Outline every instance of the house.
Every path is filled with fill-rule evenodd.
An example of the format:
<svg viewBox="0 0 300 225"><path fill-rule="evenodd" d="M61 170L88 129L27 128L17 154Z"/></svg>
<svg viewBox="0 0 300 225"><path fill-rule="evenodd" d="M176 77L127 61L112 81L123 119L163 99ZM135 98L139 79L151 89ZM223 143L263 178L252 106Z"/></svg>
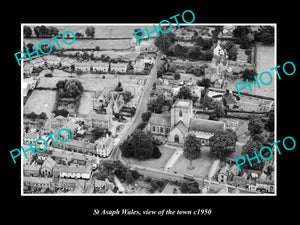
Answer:
<svg viewBox="0 0 300 225"><path fill-rule="evenodd" d="M31 61L32 66L33 64L33 69L40 69L44 68L45 64L45 61L41 58L37 58Z"/></svg>
<svg viewBox="0 0 300 225"><path fill-rule="evenodd" d="M224 106L226 106L230 109L234 109L232 108L237 107L237 102L235 98L232 93L232 91L226 90L227 91L223 94L222 98Z"/></svg>
<svg viewBox="0 0 300 225"><path fill-rule="evenodd" d="M28 187L45 188L49 188L51 187L52 179L53 178L37 177L24 176L23 179L24 186Z"/></svg>
<svg viewBox="0 0 300 225"><path fill-rule="evenodd" d="M103 72L107 73L109 69L109 63L105 62L92 62L94 61L90 62L90 66L92 67L92 71L95 72Z"/></svg>
<svg viewBox="0 0 300 225"><path fill-rule="evenodd" d="M54 177L67 178L87 179L90 179L91 173L91 167L75 165L76 166L68 166L58 165L53 168L53 175Z"/></svg>
<svg viewBox="0 0 300 225"><path fill-rule="evenodd" d="M103 127L109 129L111 128L112 124L112 115L98 114L91 112L86 116L86 120L88 124L89 123L91 127Z"/></svg>
<svg viewBox="0 0 300 225"><path fill-rule="evenodd" d="M223 183L225 183L226 185L227 181L228 171L230 166L227 162L221 169L219 172L218 177L218 182Z"/></svg>
<svg viewBox="0 0 300 225"><path fill-rule="evenodd" d="M96 147L97 155L101 157L108 157L113 149L114 145L114 143L113 139L108 136L108 133L107 136L101 138L96 141Z"/></svg>
<svg viewBox="0 0 300 225"><path fill-rule="evenodd" d="M24 165L23 168L23 172L25 176L29 176L38 177L40 176L40 173L41 165L35 164L31 164L33 165Z"/></svg>
<svg viewBox="0 0 300 225"><path fill-rule="evenodd" d="M52 119L50 117L51 128L55 130L56 131L57 131L67 122L67 118L61 115L59 115L57 116Z"/></svg>
<svg viewBox="0 0 300 225"><path fill-rule="evenodd" d="M24 139L24 143L22 144L26 145L30 144L28 143L34 144L34 143L38 138L39 140L39 134L37 133L25 133L24 136L23 141Z"/></svg>
<svg viewBox="0 0 300 225"><path fill-rule="evenodd" d="M61 60L61 59L62 58L51 55L46 55L48 56L44 56L43 58L46 62L48 68L49 67L58 68L60 64Z"/></svg>
<svg viewBox="0 0 300 225"><path fill-rule="evenodd" d="M140 61L136 61L134 65L133 63L133 71L137 73L142 72L144 72L145 67L145 63Z"/></svg>
<svg viewBox="0 0 300 225"><path fill-rule="evenodd" d="M55 167L56 163L52 158L46 158L46 159L43 163L41 167L41 175L47 177L52 177L53 175L53 168Z"/></svg>
<svg viewBox="0 0 300 225"><path fill-rule="evenodd" d="M23 68L23 73L26 77L32 75L33 67L31 64L25 64Z"/></svg>
<svg viewBox="0 0 300 225"><path fill-rule="evenodd" d="M106 185L105 181L101 180L95 180L94 183L94 190L97 192L101 193L105 193L106 191Z"/></svg>
<svg viewBox="0 0 300 225"><path fill-rule="evenodd" d="M69 58L63 58L60 63L61 63L61 66L66 69L71 69L71 66L74 65L74 60L73 60Z"/></svg>
<svg viewBox="0 0 300 225"><path fill-rule="evenodd" d="M226 56L226 52L220 45L220 41L218 41L217 45L213 50L213 54L216 56L220 57L224 57Z"/></svg>
<svg viewBox="0 0 300 225"><path fill-rule="evenodd" d="M122 73L126 73L128 65L127 63L111 63L110 66L110 72L113 73L118 73L116 72Z"/></svg>
<svg viewBox="0 0 300 225"><path fill-rule="evenodd" d="M153 134L155 134L168 135L170 131L171 127L171 118L170 114L160 114L152 113L148 123L148 130Z"/></svg>
<svg viewBox="0 0 300 225"><path fill-rule="evenodd" d="M56 138L55 142L57 147L64 150L73 151L81 153L88 153L91 155L97 155L95 144L83 141L82 141L71 139L67 142L63 142L59 141L57 137Z"/></svg>

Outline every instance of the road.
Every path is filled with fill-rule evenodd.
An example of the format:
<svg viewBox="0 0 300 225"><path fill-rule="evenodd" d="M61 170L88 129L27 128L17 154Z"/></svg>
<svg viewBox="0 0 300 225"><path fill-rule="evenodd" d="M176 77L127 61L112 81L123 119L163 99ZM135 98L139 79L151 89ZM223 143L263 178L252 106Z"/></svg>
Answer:
<svg viewBox="0 0 300 225"><path fill-rule="evenodd" d="M147 110L147 103L150 97L150 94L154 83L157 77L157 65L162 63L160 59L161 59L162 53L159 51L157 54L156 60L150 72L143 92L138 104L135 115L132 119L131 125L125 133L120 139L114 148L111 154L110 158L114 160L115 160L119 159L120 155L119 145L131 134L132 134L137 127L142 121L141 117L142 113L146 112Z"/></svg>

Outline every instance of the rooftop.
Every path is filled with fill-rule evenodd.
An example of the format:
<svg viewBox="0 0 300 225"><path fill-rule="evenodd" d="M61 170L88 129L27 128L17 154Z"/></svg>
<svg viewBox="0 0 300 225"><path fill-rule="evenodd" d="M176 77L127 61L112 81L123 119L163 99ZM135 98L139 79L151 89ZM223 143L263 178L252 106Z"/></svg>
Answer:
<svg viewBox="0 0 300 225"><path fill-rule="evenodd" d="M91 169L90 167L82 166L56 166L55 168L54 166L53 172L57 172L74 173L91 173Z"/></svg>
<svg viewBox="0 0 300 225"><path fill-rule="evenodd" d="M219 131L223 131L224 129L224 122L218 121L208 120L197 118L192 118L190 122L190 130L195 131L201 131L206 132L215 133Z"/></svg>
<svg viewBox="0 0 300 225"><path fill-rule="evenodd" d="M177 99L174 104L173 107L188 108L192 103L192 101L187 99Z"/></svg>
<svg viewBox="0 0 300 225"><path fill-rule="evenodd" d="M171 115L169 113L161 114L152 113L150 118L149 120L149 124L154 124L156 125L169 126L170 128L171 124Z"/></svg>

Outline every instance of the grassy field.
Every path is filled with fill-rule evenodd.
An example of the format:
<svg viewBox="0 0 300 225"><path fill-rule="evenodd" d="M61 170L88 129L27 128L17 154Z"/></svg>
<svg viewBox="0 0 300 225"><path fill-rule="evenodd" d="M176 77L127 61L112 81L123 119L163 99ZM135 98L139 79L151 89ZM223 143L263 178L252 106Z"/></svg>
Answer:
<svg viewBox="0 0 300 225"><path fill-rule="evenodd" d="M188 173L194 175L205 177L208 173L211 166L214 160L215 159L211 158L208 156L209 152L209 148L207 147L202 147L201 156L197 159L193 160L192 163L195 168L196 169L191 170L187 169L188 164L189 166L190 161L182 154L175 163L170 169L170 171L174 171L181 174Z"/></svg>
<svg viewBox="0 0 300 225"><path fill-rule="evenodd" d="M95 24L87 25L65 25L63 26L54 24L53 26L57 28L61 34L62 34L67 31L71 31L75 34L78 32L83 34L85 38L86 37L85 30L87 27L92 26L95 28L95 37L98 38L129 38L133 37L134 29L141 29L145 30L145 26L146 27L151 31L152 25L143 26L141 25L116 25L112 24L104 25L93 25ZM30 26L32 30L33 30L34 26ZM34 36L34 32L33 31L33 36Z"/></svg>
<svg viewBox="0 0 300 225"><path fill-rule="evenodd" d="M155 159L139 160L130 158L130 164L135 165L150 167L160 169L164 168L163 167L171 156L175 151L175 149L166 147L165 146L163 147L159 147L160 151L162 154L160 158L159 159ZM126 161L128 161L128 159L126 158L122 158Z"/></svg>
<svg viewBox="0 0 300 225"><path fill-rule="evenodd" d="M40 112L45 112L48 116L51 115L51 112L53 108L55 101L55 97L56 93L55 91L47 90L34 90L29 98L26 103L23 109L24 113L29 113L34 112L38 114L42 113Z"/></svg>
<svg viewBox="0 0 300 225"><path fill-rule="evenodd" d="M74 75L72 78L68 77L68 78L64 75L62 76L55 76L50 78L48 77L41 77L37 87L51 88L55 88L58 81L63 79L76 79L80 80L82 84L85 91L100 91L104 89L104 88L113 89L116 87L119 81L122 83L123 87L130 86L134 86L138 87L138 81L141 80L137 77L138 78L132 78L132 79L125 77L121 76L119 80L115 78L114 75L105 75L107 79L102 79L103 74L99 75L91 75L88 74L84 75L79 75L81 76ZM141 79L145 79L145 76L144 78L142 77Z"/></svg>
<svg viewBox="0 0 300 225"><path fill-rule="evenodd" d="M88 114L93 108L92 98L93 94L92 92L83 92L82 97L81 95L80 103L78 111L79 114Z"/></svg>

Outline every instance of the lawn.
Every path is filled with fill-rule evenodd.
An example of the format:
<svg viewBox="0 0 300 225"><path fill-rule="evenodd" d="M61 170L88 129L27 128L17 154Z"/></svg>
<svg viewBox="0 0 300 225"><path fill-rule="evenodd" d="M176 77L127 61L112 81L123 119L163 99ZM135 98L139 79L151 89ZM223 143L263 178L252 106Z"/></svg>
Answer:
<svg viewBox="0 0 300 225"><path fill-rule="evenodd" d="M130 158L129 160L131 165L137 165L141 166L150 167L158 169L162 169L165 164L175 151L175 149L163 146L160 146L159 148L161 153L162 153L161 157L159 159L155 159L139 160ZM128 158L122 158L126 161L128 161Z"/></svg>
<svg viewBox="0 0 300 225"><path fill-rule="evenodd" d="M42 113L40 112L45 112L48 116L49 117L54 106L55 101L56 91L46 90L34 90L29 98L26 103L23 110L25 114L26 113L29 113L34 112L38 114Z"/></svg>
<svg viewBox="0 0 300 225"><path fill-rule="evenodd" d="M182 154L175 163L170 169L170 172L176 172L179 174L184 174L186 173L198 176L204 177L207 175L214 160L214 159L209 157L209 147L202 147L202 149L201 156L197 159L193 160L192 163L195 168L193 170L187 169L187 167L190 163L190 161Z"/></svg>
<svg viewBox="0 0 300 225"><path fill-rule="evenodd" d="M83 92L81 96L80 103L78 111L79 114L88 114L93 108L93 104L92 100L93 94L92 92Z"/></svg>

